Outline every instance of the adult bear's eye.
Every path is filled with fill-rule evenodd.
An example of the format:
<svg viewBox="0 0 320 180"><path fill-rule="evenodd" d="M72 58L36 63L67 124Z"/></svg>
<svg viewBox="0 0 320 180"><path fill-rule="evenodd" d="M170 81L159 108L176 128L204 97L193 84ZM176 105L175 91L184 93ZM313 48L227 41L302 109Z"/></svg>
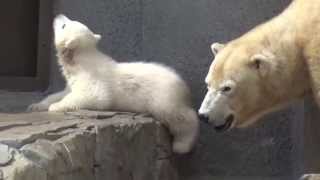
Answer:
<svg viewBox="0 0 320 180"><path fill-rule="evenodd" d="M64 29L66 25L67 24L63 24L62 27L62 29Z"/></svg>
<svg viewBox="0 0 320 180"><path fill-rule="evenodd" d="M231 91L231 87L229 86L225 86L223 87L222 87L221 91L225 93Z"/></svg>

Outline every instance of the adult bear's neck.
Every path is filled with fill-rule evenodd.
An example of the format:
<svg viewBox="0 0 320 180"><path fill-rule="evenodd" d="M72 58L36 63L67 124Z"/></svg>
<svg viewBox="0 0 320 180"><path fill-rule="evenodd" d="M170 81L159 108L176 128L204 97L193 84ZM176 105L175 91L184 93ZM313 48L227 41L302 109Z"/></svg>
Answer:
<svg viewBox="0 0 320 180"><path fill-rule="evenodd" d="M275 55L277 63L281 70L287 69L285 71L281 71L281 77L270 77L268 83L274 85L271 87L277 87L270 90L271 95L275 97L276 101L281 102L286 100L282 97L287 97L291 99L303 97L310 89L307 79L308 75L303 58L303 51L306 43L316 32L309 33L309 31L313 31L314 26L309 23L315 19L320 19L320 18L315 16L316 12L310 3L313 2L320 10L320 4L319 0L297 0L292 2L290 6L279 15L264 23L258 26L234 41L235 44L239 44L247 46L258 47L259 51L265 50ZM312 16L308 19L304 19L309 16L307 14L309 9ZM277 89L277 93L272 95L273 89ZM288 93L287 89L291 89L290 94ZM291 68L286 67L289 63ZM277 84L277 82L283 82L281 84ZM279 79L276 82L275 79Z"/></svg>

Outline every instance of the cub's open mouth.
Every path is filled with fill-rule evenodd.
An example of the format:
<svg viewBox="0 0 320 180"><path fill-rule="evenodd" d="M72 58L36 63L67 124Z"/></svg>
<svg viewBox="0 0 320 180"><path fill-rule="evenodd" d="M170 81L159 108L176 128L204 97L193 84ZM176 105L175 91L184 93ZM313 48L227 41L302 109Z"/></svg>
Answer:
<svg viewBox="0 0 320 180"><path fill-rule="evenodd" d="M231 127L234 120L234 116L233 115L229 115L226 120L225 123L225 124L219 126L215 126L215 130L218 132L223 132L227 130Z"/></svg>

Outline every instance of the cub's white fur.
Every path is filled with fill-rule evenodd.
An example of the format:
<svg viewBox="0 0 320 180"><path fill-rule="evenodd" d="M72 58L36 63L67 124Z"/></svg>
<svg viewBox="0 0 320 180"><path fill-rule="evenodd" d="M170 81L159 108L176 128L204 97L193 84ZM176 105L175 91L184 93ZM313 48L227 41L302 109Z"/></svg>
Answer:
<svg viewBox="0 0 320 180"><path fill-rule="evenodd" d="M102 36L95 34L84 25L77 21L73 21L62 15L60 15L55 18L54 24L55 38L55 44L57 52L58 60L70 91L61 100L50 105L50 102L40 103L41 105L47 104L49 111L71 111L79 109L108 110L114 110L149 113L168 127L174 138L173 147L173 151L177 153L186 153L190 151L194 144L198 135L199 122L196 113L191 106L189 89L185 83L177 74L174 70L159 64L138 62L130 63L119 63L99 51L95 46ZM41 109L39 105L32 108Z"/></svg>

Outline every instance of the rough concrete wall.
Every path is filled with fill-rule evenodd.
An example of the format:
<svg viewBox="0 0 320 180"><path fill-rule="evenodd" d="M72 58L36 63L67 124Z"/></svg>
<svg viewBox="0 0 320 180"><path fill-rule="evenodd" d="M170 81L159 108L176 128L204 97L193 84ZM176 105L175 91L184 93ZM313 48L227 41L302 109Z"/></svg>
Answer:
<svg viewBox="0 0 320 180"><path fill-rule="evenodd" d="M192 88L195 107L199 106L205 92L204 77L213 58L209 48L210 44L215 41L227 42L253 27L278 13L288 4L290 0L169 0L107 0L70 0L66 1L58 0L55 5L55 13L64 13L85 23L95 31L104 35L101 44L101 49L110 55L121 61L130 61L140 59L164 63L177 69ZM183 179L209 179L216 176L223 177L227 176L276 177L282 179L289 178L300 170L301 156L301 143L299 138L302 132L299 122L303 116L303 109L301 105L291 107L285 111L277 113L266 118L265 122L246 130L236 130L223 134L216 134L210 127L202 126L200 141L195 152L191 155L177 158L180 173ZM52 84L55 89L61 84L55 69L53 71L53 79Z"/></svg>
<svg viewBox="0 0 320 180"><path fill-rule="evenodd" d="M320 150L320 145L319 141L320 137L320 133L319 131L320 123L319 119L320 115L319 108L315 102L313 101L311 97L310 97L305 100L305 107L304 130L303 139L304 149L303 151L304 157L303 159L304 165L303 169L304 173L320 173L320 158L319 154ZM320 175L318 175L317 178L320 178Z"/></svg>

